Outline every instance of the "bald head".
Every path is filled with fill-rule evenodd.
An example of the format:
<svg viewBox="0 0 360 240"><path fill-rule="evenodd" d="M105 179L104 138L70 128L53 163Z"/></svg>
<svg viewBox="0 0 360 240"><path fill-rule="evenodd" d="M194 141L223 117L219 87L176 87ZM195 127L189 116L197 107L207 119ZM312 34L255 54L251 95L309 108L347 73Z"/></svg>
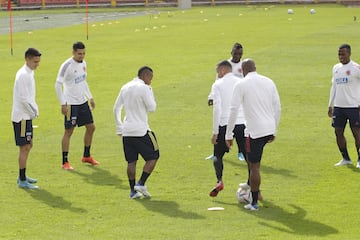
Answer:
<svg viewBox="0 0 360 240"><path fill-rule="evenodd" d="M247 58L248 59L244 59L242 63L242 68L244 76L245 76L250 72L255 72L256 70L255 62L251 59Z"/></svg>

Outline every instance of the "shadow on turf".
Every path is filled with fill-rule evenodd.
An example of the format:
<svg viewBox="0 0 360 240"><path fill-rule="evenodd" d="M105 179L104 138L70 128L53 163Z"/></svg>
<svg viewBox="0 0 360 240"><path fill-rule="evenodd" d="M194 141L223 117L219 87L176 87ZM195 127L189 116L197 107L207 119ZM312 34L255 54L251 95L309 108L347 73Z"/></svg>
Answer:
<svg viewBox="0 0 360 240"><path fill-rule="evenodd" d="M240 209L245 213L251 214L260 218L259 224L279 231L284 232L291 234L301 235L308 236L317 236L324 237L331 234L337 234L338 230L332 227L319 222L308 219L305 219L307 212L302 208L293 204L289 204L295 211L294 213L286 211L280 207L268 201L262 201L263 207L260 207L259 212L254 212L247 210L243 209L243 205L239 205ZM270 224L273 222L277 222L283 225L284 227L279 226L274 224Z"/></svg>
<svg viewBox="0 0 360 240"><path fill-rule="evenodd" d="M276 174L279 175L293 178L297 178L297 176L292 173L293 172L288 169L282 169L274 168L269 166L263 165L261 165L261 172L272 174ZM237 160L227 159L224 158L223 161L224 163L233 165L234 166L239 167L239 165L242 165L246 175L247 167L246 162L241 162Z"/></svg>
<svg viewBox="0 0 360 240"><path fill-rule="evenodd" d="M85 213L88 211L82 208L73 207L71 202L65 200L60 196L56 196L46 190L39 188L41 189L37 189L34 191L28 191L30 194L30 196L37 200L42 202L53 208L68 210L72 212L81 213Z"/></svg>
<svg viewBox="0 0 360 240"><path fill-rule="evenodd" d="M93 166L87 165L88 168L93 170L94 171L90 173L86 173L80 172L75 170L70 172L72 173L82 177L85 182L96 185L107 186L113 186L117 188L124 189L128 189L128 186L122 186L122 180L118 178L118 176L112 174L107 170L105 170L98 166Z"/></svg>
<svg viewBox="0 0 360 240"><path fill-rule="evenodd" d="M193 212L189 212L183 211L179 209L179 205L177 202L171 201L167 201L148 199L142 199L135 202L141 203L148 211L158 212L169 217L177 218L190 219L204 219L205 217Z"/></svg>

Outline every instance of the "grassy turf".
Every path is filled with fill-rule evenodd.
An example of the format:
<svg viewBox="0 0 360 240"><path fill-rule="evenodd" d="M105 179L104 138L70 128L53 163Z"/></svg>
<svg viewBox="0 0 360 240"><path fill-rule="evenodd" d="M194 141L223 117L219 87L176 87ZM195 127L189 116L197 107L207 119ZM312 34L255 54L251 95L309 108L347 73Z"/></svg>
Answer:
<svg viewBox="0 0 360 240"><path fill-rule="evenodd" d="M184 11L163 11L159 14L91 24L87 41L84 25L14 33L14 56L10 56L8 35L0 35L1 75L0 100L1 104L0 125L0 189L0 239L264 239L357 239L359 205L356 204L359 172L355 167L334 168L333 164L340 159L327 113L327 107L332 65L337 62L337 46L345 41L353 45L353 60L359 60L359 22L353 22L353 16L359 13L359 9L334 5L266 6L197 7ZM203 160L212 150L210 143L212 111L206 104L207 96L215 75L215 63L230 57L231 46L238 41L244 45L244 56L255 59L259 73L269 76L276 82L282 102L282 116L277 140L266 147L262 165L262 190L264 198L257 213L245 211L235 198L237 184L246 179L246 165L237 160L234 150L226 155L224 175L225 189L214 200L207 195L215 181L215 175L211 162ZM153 86L158 106L157 112L150 115L150 125L157 135L161 151L161 158L147 185L153 196L151 200L130 200L121 140L116 136L112 110L113 104L121 86L134 77L138 68L146 64L154 68ZM91 154L102 163L97 167L86 166L81 163L83 128L76 129L72 138L69 158L75 170L71 172L62 171L60 143L63 131L61 114L54 88L55 79L60 64L71 55L71 44L78 40L84 41L87 47L88 81L97 105L94 116L97 128ZM36 72L37 98L41 117L33 122L36 126L34 144L28 163L28 175L39 179L40 191L19 190L15 184L18 172L17 154L10 120L14 74L23 63L23 51L30 46L38 48L43 54L40 67ZM350 155L356 160L352 137L347 130ZM226 209L220 212L209 212L207 207L221 206ZM310 7L318 10L314 16L309 14ZM287 15L287 8L294 9L295 14ZM144 162L139 161L138 176ZM3 11L2 20L7 16Z"/></svg>

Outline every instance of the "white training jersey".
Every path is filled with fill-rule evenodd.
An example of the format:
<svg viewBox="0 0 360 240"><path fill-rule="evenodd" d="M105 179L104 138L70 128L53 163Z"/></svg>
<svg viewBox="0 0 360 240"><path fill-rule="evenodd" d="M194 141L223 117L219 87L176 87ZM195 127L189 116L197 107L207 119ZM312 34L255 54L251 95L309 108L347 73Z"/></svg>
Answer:
<svg viewBox="0 0 360 240"><path fill-rule="evenodd" d="M345 108L352 107L360 107L360 65L353 61L351 61L347 64L343 65L345 64L339 63L334 65L332 73L332 86L330 92L329 106L334 107L332 106Z"/></svg>
<svg viewBox="0 0 360 240"><path fill-rule="evenodd" d="M154 112L156 108L156 104L152 89L149 85L146 85L144 81L136 77L131 81L127 83L122 87L118 96L115 102L113 110L116 124L116 134L122 134L122 136L133 136L137 137L144 136L150 128L148 122L148 112ZM123 107L125 111L125 116L122 121L122 111Z"/></svg>
<svg viewBox="0 0 360 240"><path fill-rule="evenodd" d="M232 65L232 71L237 77L244 78L242 68L242 61L241 59L238 63L232 62L231 57L229 60L228 58L228 62Z"/></svg>
<svg viewBox="0 0 360 240"><path fill-rule="evenodd" d="M35 118L39 115L39 111L38 106L35 100L36 96L36 92L34 75L34 71L25 64L17 71L13 91L13 101L11 119L14 122L19 122L22 120L30 120Z"/></svg>
<svg viewBox="0 0 360 240"><path fill-rule="evenodd" d="M87 75L87 66L85 61L79 62L76 61L71 57L64 62L61 66L59 70L55 86L57 95L61 105L69 104L67 105L79 105L84 103L93 98L88 86L86 79Z"/></svg>
<svg viewBox="0 0 360 240"><path fill-rule="evenodd" d="M229 116L231 99L234 89L235 84L241 80L230 72L225 75L221 78L214 82L212 89L213 95L213 134L218 134L219 126L223 126L227 125Z"/></svg>
<svg viewBox="0 0 360 240"><path fill-rule="evenodd" d="M258 138L270 135L276 135L277 130L280 119L280 115L281 109L280 100L276 86L272 80L255 72L249 72L244 79L241 79L235 86L231 102L230 113L226 135L226 140L233 139L232 133L238 112L239 106L243 106L246 122L245 135L254 138Z"/></svg>

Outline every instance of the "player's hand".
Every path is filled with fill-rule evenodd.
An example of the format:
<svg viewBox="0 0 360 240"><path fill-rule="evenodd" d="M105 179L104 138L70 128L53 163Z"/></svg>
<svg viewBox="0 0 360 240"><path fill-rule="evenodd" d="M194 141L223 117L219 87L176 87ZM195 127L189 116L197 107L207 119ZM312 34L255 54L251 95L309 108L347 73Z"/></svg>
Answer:
<svg viewBox="0 0 360 240"><path fill-rule="evenodd" d="M90 105L92 110L95 109L95 103L94 99L90 99Z"/></svg>
<svg viewBox="0 0 360 240"><path fill-rule="evenodd" d="M66 104L62 105L61 106L61 111L63 115L67 115L68 109Z"/></svg>
<svg viewBox="0 0 360 240"><path fill-rule="evenodd" d="M233 139L229 140L226 140L226 144L229 149L232 147L233 143Z"/></svg>
<svg viewBox="0 0 360 240"><path fill-rule="evenodd" d="M217 140L218 134L213 134L211 139L211 143L215 145L216 143L217 145Z"/></svg>
<svg viewBox="0 0 360 240"><path fill-rule="evenodd" d="M333 110L332 106L331 108L330 106L328 109L328 115L331 119L332 118Z"/></svg>

